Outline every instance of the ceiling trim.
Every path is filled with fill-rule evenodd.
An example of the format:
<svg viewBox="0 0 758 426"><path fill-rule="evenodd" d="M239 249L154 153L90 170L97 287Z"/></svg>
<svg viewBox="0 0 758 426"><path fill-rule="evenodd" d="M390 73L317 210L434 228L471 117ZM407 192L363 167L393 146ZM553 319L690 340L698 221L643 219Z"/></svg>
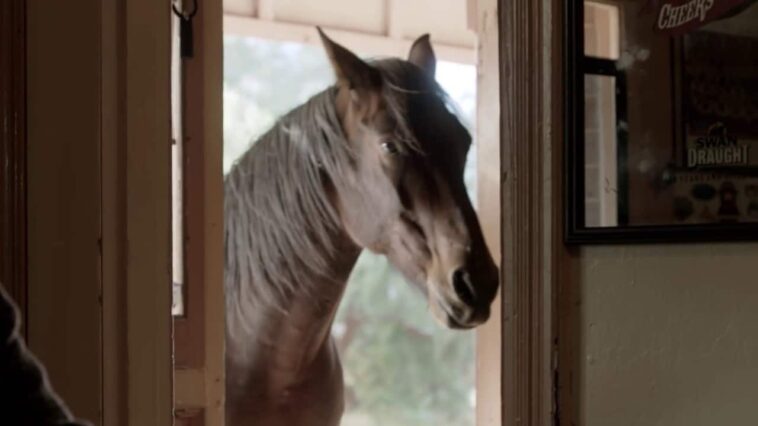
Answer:
<svg viewBox="0 0 758 426"><path fill-rule="evenodd" d="M301 43L315 45L320 45L320 39L314 25L268 20L245 16L241 16L224 13L224 35L231 35ZM356 31L323 27L324 31L337 42L363 55L372 56L384 56L405 57L414 40L403 38ZM432 41L436 55L441 60L472 65L476 64L476 48Z"/></svg>

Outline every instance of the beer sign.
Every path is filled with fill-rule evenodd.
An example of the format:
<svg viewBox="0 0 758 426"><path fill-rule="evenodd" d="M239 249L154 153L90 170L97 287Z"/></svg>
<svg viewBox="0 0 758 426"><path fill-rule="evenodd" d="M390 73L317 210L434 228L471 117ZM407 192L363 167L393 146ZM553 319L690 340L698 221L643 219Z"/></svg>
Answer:
<svg viewBox="0 0 758 426"><path fill-rule="evenodd" d="M649 0L643 9L643 13L655 13L655 31L672 35L678 35L692 31L710 22L730 15L740 10L745 6L751 4L753 0Z"/></svg>

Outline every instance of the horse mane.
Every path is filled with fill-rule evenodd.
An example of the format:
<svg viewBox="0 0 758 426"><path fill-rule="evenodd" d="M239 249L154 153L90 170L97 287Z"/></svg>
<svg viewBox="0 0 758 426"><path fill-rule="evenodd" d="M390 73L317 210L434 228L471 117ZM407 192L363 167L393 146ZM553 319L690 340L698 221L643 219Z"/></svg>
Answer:
<svg viewBox="0 0 758 426"><path fill-rule="evenodd" d="M225 177L224 210L225 286L228 304L243 299L254 306L264 305L284 309L286 300L293 294L303 292L315 297L311 284L319 279L329 279L329 266L337 254L332 242L333 237L341 228L338 213L333 206L326 188L328 183L338 186L348 175L356 156L343 132L336 109L336 86L331 86L281 118L239 158ZM414 65L396 58L371 62L383 74L382 94L388 111L397 123L397 141L416 151L420 150L407 118L407 94L412 93L432 93L444 98L444 92L436 84L428 85Z"/></svg>

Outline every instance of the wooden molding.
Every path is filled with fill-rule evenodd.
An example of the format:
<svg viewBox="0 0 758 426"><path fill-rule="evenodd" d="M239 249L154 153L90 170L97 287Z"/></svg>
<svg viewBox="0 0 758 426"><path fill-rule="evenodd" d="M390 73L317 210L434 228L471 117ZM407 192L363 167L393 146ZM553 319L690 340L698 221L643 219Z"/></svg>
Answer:
<svg viewBox="0 0 758 426"><path fill-rule="evenodd" d="M548 426L557 422L555 389L557 323L556 292L566 264L567 253L562 242L562 228L561 97L559 82L561 78L560 27L556 27L561 10L561 0L512 0L499 2L501 111L501 159L504 185L502 197L503 243L503 424L510 425Z"/></svg>
<svg viewBox="0 0 758 426"><path fill-rule="evenodd" d="M251 17L233 15L226 13L224 17L224 30L226 34L247 37L255 37L317 45L321 43L313 26L304 24L269 20ZM332 28L327 28L328 34L346 45L353 46L363 54L374 56L393 56L404 57L413 42L411 38L394 38L392 33L387 36ZM474 49L470 46L449 44L442 42L435 42L434 49L439 59L469 64L474 64L476 60Z"/></svg>
<svg viewBox="0 0 758 426"><path fill-rule="evenodd" d="M27 276L26 175L26 39L26 0L4 0L0 6L0 124L0 165L0 284L4 285L21 310L22 318L22 327L26 322L28 281Z"/></svg>

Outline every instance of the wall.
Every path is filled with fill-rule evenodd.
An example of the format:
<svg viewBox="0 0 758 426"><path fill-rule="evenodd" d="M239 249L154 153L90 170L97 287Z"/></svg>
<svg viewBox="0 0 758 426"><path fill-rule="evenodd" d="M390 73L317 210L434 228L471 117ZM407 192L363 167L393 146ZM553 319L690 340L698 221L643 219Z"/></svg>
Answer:
<svg viewBox="0 0 758 426"><path fill-rule="evenodd" d="M580 351L579 355L580 423L584 426L646 426L757 425L758 377L758 283L756 263L758 248L757 244L702 244L687 245L586 247L581 250L580 271Z"/></svg>

